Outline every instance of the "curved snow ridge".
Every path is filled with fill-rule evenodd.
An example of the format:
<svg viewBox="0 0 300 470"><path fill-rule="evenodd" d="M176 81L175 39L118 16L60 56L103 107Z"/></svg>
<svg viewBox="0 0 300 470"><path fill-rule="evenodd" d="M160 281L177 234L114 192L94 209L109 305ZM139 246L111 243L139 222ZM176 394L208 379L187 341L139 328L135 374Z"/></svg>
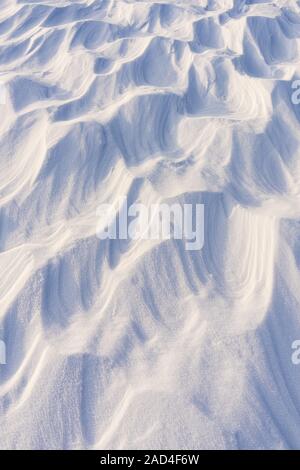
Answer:
<svg viewBox="0 0 300 470"><path fill-rule="evenodd" d="M0 15L0 325L7 348L7 365L0 365L0 448L68 448L176 448L181 449L300 448L300 396L297 371L290 358L290 347L299 327L299 232L300 168L299 107L292 102L292 80L299 76L300 13L297 0L171 0L165 1L99 0L2 0ZM100 240L97 210L101 204L117 204L125 196L130 204L186 203L205 204L205 242L202 250L187 251L183 240Z"/></svg>

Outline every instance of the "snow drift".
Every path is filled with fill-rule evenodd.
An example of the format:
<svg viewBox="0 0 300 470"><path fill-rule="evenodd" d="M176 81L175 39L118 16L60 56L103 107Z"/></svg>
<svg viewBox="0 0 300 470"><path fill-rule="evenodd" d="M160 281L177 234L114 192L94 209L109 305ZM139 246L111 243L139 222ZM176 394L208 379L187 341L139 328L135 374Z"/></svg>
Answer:
<svg viewBox="0 0 300 470"><path fill-rule="evenodd" d="M291 343L300 337L300 160L299 107L291 102L292 81L300 75L300 5L295 0L167 0L163 1L99 0L2 0L0 10L0 80L7 97L0 107L0 323L7 350L7 365L0 365L0 447L23 449L168 449L300 449L300 369L291 362ZM97 239L96 209L102 203L112 203L122 196L147 205L154 201L196 201L205 205L205 245L201 251L187 252L181 239L158 242Z"/></svg>

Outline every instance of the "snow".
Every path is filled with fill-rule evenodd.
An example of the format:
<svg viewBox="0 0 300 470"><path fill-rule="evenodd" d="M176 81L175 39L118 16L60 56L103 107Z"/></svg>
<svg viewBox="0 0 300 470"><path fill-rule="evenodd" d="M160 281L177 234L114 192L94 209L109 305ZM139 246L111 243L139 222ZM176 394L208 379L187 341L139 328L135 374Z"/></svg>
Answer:
<svg viewBox="0 0 300 470"><path fill-rule="evenodd" d="M0 449L300 449L300 366L292 357L300 338L300 104L291 98L300 75L300 7L296 0L1 0L0 15L0 342L2 357L0 368ZM205 205L205 241L202 250L186 251L184 240L99 240L97 210L100 204L115 204L124 196L131 203L197 203Z"/></svg>

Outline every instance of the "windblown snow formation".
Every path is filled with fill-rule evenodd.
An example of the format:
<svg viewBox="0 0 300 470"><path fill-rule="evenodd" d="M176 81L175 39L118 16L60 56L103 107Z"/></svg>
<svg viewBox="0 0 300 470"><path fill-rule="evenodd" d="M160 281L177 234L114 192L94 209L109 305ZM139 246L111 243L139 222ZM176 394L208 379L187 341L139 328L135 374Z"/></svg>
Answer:
<svg viewBox="0 0 300 470"><path fill-rule="evenodd" d="M300 369L291 360L291 344L300 337L300 105L292 104L292 82L300 78L300 7L296 0L142 0L0 0L0 86L4 93L0 106L0 325L8 362L0 367L0 448L5 449L293 449L300 448ZM182 240L100 240L96 235L98 205L116 202L121 196L143 204L191 201L205 205L205 244L201 251L187 251Z"/></svg>

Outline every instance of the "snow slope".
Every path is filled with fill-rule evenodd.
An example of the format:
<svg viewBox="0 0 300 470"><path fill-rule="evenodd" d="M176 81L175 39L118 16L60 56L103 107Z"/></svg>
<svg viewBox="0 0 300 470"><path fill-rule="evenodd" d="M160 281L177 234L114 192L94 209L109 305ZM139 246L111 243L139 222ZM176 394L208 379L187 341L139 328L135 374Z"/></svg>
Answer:
<svg viewBox="0 0 300 470"><path fill-rule="evenodd" d="M7 347L7 364L0 367L0 447L23 449L225 449L300 449L300 369L291 362L291 343L300 337L300 107L291 103L292 81L300 76L300 7L296 0L142 0L0 0L0 81L6 92L6 100L0 107L0 324ZM188 252L181 240L159 241L98 240L96 210L100 203L115 202L120 196L149 205L153 201L188 201L205 203L205 245L201 251Z"/></svg>

